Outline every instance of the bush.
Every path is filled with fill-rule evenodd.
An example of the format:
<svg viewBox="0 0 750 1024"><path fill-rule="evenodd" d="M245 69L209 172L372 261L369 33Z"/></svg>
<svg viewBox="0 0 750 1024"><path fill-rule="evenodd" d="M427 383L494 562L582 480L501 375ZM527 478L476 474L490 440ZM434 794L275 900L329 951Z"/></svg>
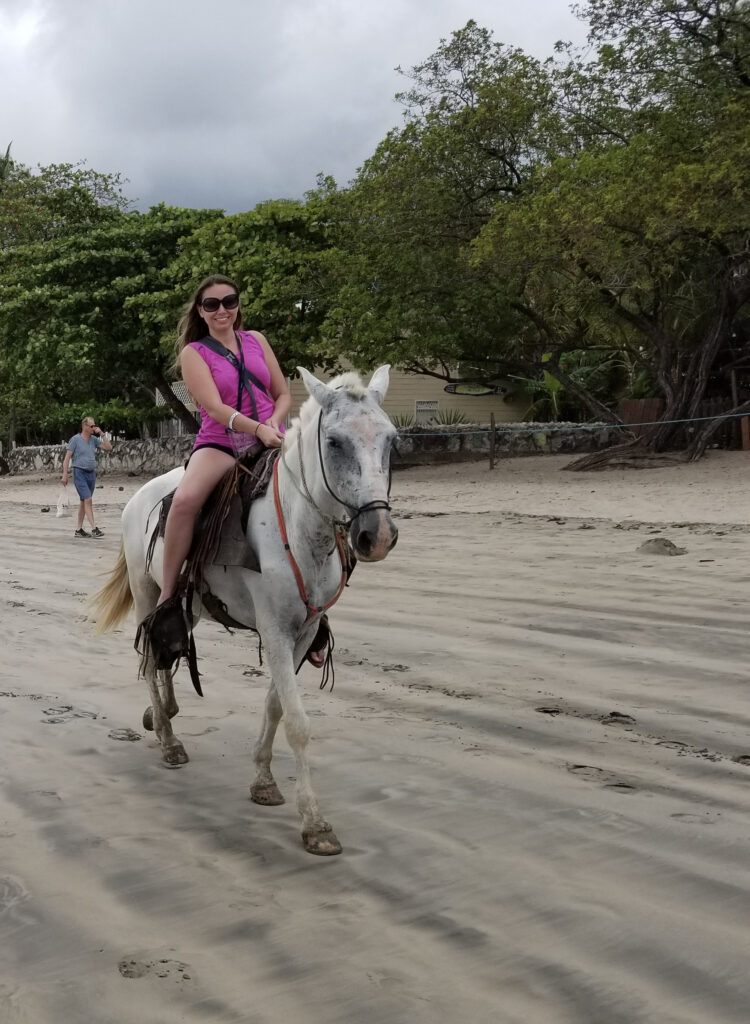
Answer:
<svg viewBox="0 0 750 1024"><path fill-rule="evenodd" d="M466 415L462 411L455 409L446 409L439 411L437 415L432 418L431 422L441 425L457 425L464 424L468 422Z"/></svg>
<svg viewBox="0 0 750 1024"><path fill-rule="evenodd" d="M55 444L68 439L80 430L83 416L91 416L107 431L118 436L128 438L140 438L142 424L154 429L160 421L170 418L171 412L168 407L147 405L141 406L133 405L118 399L111 399L105 402L92 402L86 405L74 403L48 408L29 432L31 444Z"/></svg>

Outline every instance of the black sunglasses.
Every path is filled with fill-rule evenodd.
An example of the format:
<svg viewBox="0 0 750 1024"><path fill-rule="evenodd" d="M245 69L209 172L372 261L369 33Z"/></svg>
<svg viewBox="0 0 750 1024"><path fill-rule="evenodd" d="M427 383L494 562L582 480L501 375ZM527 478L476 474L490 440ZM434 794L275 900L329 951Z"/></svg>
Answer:
<svg viewBox="0 0 750 1024"><path fill-rule="evenodd" d="M239 304L239 294L233 293L222 298L208 297L202 300L199 304L206 312L216 312L221 305L227 310L232 310L237 308Z"/></svg>

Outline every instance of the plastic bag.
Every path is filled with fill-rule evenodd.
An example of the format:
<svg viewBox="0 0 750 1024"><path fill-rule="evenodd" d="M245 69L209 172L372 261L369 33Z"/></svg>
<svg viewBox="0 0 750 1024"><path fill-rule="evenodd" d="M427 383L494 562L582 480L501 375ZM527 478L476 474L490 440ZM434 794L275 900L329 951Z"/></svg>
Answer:
<svg viewBox="0 0 750 1024"><path fill-rule="evenodd" d="M59 518L67 516L71 514L71 511L66 487L61 487L57 500L56 517Z"/></svg>

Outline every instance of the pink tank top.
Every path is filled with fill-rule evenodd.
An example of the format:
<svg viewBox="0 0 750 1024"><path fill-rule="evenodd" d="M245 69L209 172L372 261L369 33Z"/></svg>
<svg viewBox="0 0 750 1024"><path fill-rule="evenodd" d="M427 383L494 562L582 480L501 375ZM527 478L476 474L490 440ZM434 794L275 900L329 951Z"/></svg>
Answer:
<svg viewBox="0 0 750 1024"><path fill-rule="evenodd" d="M190 343L190 347L197 350L208 366L223 402L236 410L238 389L238 371L227 358L213 351L199 341ZM241 440L243 449L259 443L250 435L230 435L225 426L212 418L203 407L200 407L201 425L195 441L195 446L210 444L215 444L234 449L233 439ZM242 346L246 369L261 381L264 387L270 392L270 372L266 364L262 347L257 339L248 331L241 331L236 333ZM253 391L257 409L257 419L262 423L273 413L274 401L254 386ZM243 389L240 413L253 417L250 395Z"/></svg>

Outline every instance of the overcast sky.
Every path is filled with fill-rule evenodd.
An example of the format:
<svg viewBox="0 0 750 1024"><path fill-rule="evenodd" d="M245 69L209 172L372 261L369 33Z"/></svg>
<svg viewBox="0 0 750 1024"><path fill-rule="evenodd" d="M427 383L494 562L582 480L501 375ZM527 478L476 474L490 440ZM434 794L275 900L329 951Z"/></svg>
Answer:
<svg viewBox="0 0 750 1024"><path fill-rule="evenodd" d="M12 156L28 166L84 160L97 171L121 172L128 181L125 191L141 210L155 203L243 211L268 198L301 198L322 171L345 185L391 127L401 122L401 111L393 96L406 82L393 69L418 64L471 18L492 31L496 41L519 47L540 59L550 55L558 38L583 43L586 26L574 18L564 0L258 0L0 0L0 148L12 141Z"/></svg>

